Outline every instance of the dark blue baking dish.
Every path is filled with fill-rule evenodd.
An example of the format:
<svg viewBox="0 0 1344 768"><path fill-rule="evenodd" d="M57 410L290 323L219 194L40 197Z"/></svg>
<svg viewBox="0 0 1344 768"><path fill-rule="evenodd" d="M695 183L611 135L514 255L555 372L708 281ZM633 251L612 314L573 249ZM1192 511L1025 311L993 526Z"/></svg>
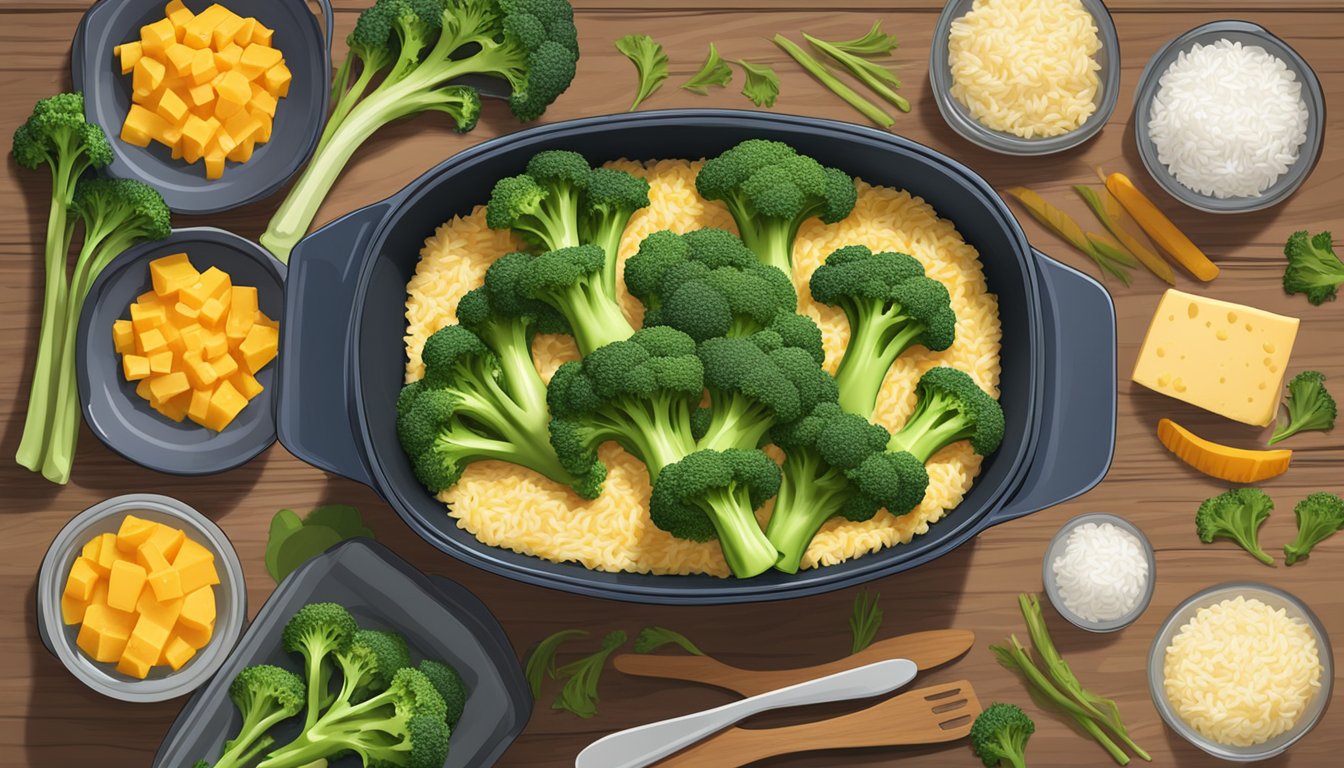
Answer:
<svg viewBox="0 0 1344 768"><path fill-rule="evenodd" d="M1003 201L985 181L956 161L914 142L869 128L808 118L722 110L676 110L594 118L539 127L481 144L452 157L392 197L336 221L301 242L291 257L282 334L277 417L277 437L292 453L316 467L371 485L424 538L453 557L510 578L582 594L641 602L697 604L776 600L826 592L915 567L949 552L988 527L1063 502L1094 487L1108 470L1114 446L1116 394L1115 315L1110 296L1096 281L1033 250ZM583 152L591 161L712 156L746 138L775 139L870 182L901 187L927 200L980 251L990 289L998 294L1003 328L1001 399L1007 420L1006 439L961 505L914 542L832 566L787 575L773 572L750 580L596 572L571 563L555 563L483 544L463 529L416 480L396 438L394 402L404 377L404 291L424 241L442 221L484 202L495 179L520 172L538 150L561 148Z"/></svg>

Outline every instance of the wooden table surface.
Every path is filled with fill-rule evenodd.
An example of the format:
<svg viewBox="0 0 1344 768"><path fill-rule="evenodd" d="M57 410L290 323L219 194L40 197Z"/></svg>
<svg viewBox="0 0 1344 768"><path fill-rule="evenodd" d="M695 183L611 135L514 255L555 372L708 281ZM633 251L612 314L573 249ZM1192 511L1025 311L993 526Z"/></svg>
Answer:
<svg viewBox="0 0 1344 768"><path fill-rule="evenodd" d="M0 179L0 359L8 360L0 379L0 640L0 766L146 766L184 701L128 706L101 697L78 683L38 641L33 609L37 568L48 542L68 518L100 499L127 492L159 492L181 498L221 524L234 543L246 569L250 612L255 613L274 587L261 562L268 521L281 506L304 510L325 501L357 504L380 540L421 568L459 580L492 607L520 654L543 636L567 627L634 631L653 623L679 629L715 656L746 666L804 666L847 654L852 590L785 603L730 607L650 607L573 596L508 581L452 561L418 538L369 489L301 464L278 445L239 471L198 479L167 477L130 465L83 433L72 483L58 488L12 464L28 393L41 293L41 251L49 189L46 175L21 171L7 158ZM673 77L644 107L750 107L735 86L701 98L676 87L698 66L711 39L726 58L747 58L776 66L784 83L775 111L861 122L861 118L789 62L767 39L777 32L837 38L859 35L877 18L902 39L898 52L913 113L899 116L893 130L966 162L1000 188L1026 183L1083 217L1068 185L1092 181L1095 166L1128 172L1224 270L1215 283L1202 287L1182 275L1179 287L1304 318L1291 370L1313 369L1343 377L1344 303L1316 308L1281 291L1282 243L1296 229L1344 231L1344 121L1330 114L1323 157L1306 185L1290 201L1267 212L1235 217L1200 214L1165 197L1143 171L1132 143L1130 108L1140 69L1159 45L1195 25L1228 16L1258 22L1288 41L1315 66L1330 101L1344 98L1344 12L1338 0L1114 0L1110 3L1124 48L1120 105L1102 135L1079 150L1044 159L1014 159L982 151L952 133L936 110L927 80L927 53L939 4L931 0L846 0L840 3L733 0L577 0L583 57L575 84L547 114L547 122L623 111L633 94L635 73L611 42L627 33L652 33L671 55ZM1162 284L1140 272L1132 289L1112 284L1119 322L1119 420L1115 462L1103 485L1078 500L993 529L933 564L876 582L887 617L879 636L948 626L974 629L978 644L962 661L920 677L920 683L970 678L984 700L1022 703L1039 724L1030 748L1032 766L1108 766L1106 754L1059 719L1032 706L1019 680L995 664L986 646L1023 629L1014 596L1040 589L1040 562L1046 542L1062 522L1081 512L1104 510L1124 515L1143 529L1156 547L1159 578L1151 607L1136 625L1114 635L1086 635L1049 613L1057 643L1085 684L1118 700L1135 739L1150 750L1157 766L1214 764L1163 726L1148 697L1145 663L1155 628L1177 603L1204 586L1241 577L1263 580L1303 597L1344 647L1344 536L1328 542L1303 566L1269 570L1229 544L1200 545L1192 528L1195 506L1224 487L1175 462L1153 437L1156 420L1168 415L1211 437L1254 448L1261 434L1140 389L1126 379ZM581 747L604 733L728 701L718 691L625 677L609 669L602 680L600 714L588 721L549 709L549 692L500 766L569 766ZM68 47L87 0L5 0L0 5L0 133L13 132L38 98L69 88ZM386 129L363 148L320 212L319 222L390 195L441 158L516 127L501 104L492 102L474 133L457 137L434 115ZM1292 504L1311 491L1341 489L1341 432L1301 436L1291 473L1266 485L1280 506L1261 534L1271 552L1294 535ZM773 766L976 765L968 746L955 744L943 748L816 753L769 762ZM1344 715L1338 690L1324 723L1273 765L1335 766L1344 747ZM255 239L278 199L220 215L176 222L220 226ZM1035 246L1092 274L1087 261L1028 219L1023 225ZM337 36L345 36L367 0L340 0Z"/></svg>

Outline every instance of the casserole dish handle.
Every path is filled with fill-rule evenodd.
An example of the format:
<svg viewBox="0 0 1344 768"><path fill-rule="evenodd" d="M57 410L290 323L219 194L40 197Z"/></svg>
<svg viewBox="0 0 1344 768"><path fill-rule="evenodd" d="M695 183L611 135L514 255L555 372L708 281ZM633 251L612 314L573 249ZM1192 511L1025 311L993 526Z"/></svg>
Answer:
<svg viewBox="0 0 1344 768"><path fill-rule="evenodd" d="M1033 249L1042 277L1045 350L1044 398L1038 442L1023 483L1010 500L990 516L989 525L1001 523L1065 502L1095 487L1107 473L1113 456L1116 430L1116 332L1114 303L1106 289L1094 279Z"/></svg>
<svg viewBox="0 0 1344 768"><path fill-rule="evenodd" d="M353 365L350 361L354 295L367 242L391 205L385 201L344 216L303 239L292 252L286 284L285 316L281 328L280 360L276 404L276 424L278 441L300 460L321 469L368 485L372 484L358 434L353 428Z"/></svg>

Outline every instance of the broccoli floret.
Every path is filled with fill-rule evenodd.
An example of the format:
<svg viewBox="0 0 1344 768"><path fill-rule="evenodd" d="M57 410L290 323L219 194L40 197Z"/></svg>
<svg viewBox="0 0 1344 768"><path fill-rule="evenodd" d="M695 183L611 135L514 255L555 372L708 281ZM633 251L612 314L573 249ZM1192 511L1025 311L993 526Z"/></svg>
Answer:
<svg viewBox="0 0 1344 768"><path fill-rule="evenodd" d="M334 701L359 702L386 688L398 670L411 666L409 651L405 639L396 633L362 629L355 633L348 648L337 652L335 657L341 672L342 685Z"/></svg>
<svg viewBox="0 0 1344 768"><path fill-rule="evenodd" d="M337 653L348 649L358 628L355 620L346 608L336 603L320 602L306 604L296 612L286 625L282 634L283 647L289 652L300 654L304 660L304 677L307 683L307 694L305 728L309 728L316 720L324 703L329 699L329 683L334 667L331 661Z"/></svg>
<svg viewBox="0 0 1344 768"><path fill-rule="evenodd" d="M722 201L734 219L743 240L761 261L791 276L791 254L797 231L806 220L816 217L827 223L836 223L850 214L858 197L853 179L838 169L823 166L812 158L798 154L791 146L775 141L749 139L706 162L696 178L696 188L704 199Z"/></svg>
<svg viewBox="0 0 1344 768"><path fill-rule="evenodd" d="M509 108L519 121L533 121L568 87L574 76L579 53L572 7L564 0L379 0L362 13L347 41L351 52L335 76L332 116L320 142L319 149L270 222L260 241L283 262L308 228L336 179L357 149L379 129L399 119L426 112L447 113L458 132L473 129L482 109L477 91L462 81L483 77L504 80L510 88Z"/></svg>
<svg viewBox="0 0 1344 768"><path fill-rule="evenodd" d="M606 255L603 271L604 286L611 295L616 296L617 261L624 232L633 214L649 205L649 182L624 171L596 167L590 174L579 219L579 242L600 246Z"/></svg>
<svg viewBox="0 0 1344 768"><path fill-rule="evenodd" d="M1198 536L1205 543L1210 543L1219 538L1231 539L1256 558L1267 565L1274 565L1274 560L1258 543L1258 529L1268 518L1274 506L1272 499L1258 488L1246 487L1231 490L1203 502L1197 512L1195 519Z"/></svg>
<svg viewBox="0 0 1344 768"><path fill-rule="evenodd" d="M240 712L242 722L235 737L226 742L224 750L214 768L238 768L249 765L264 750L273 744L275 739L267 733L274 725L297 714L303 709L306 691L303 681L290 671L271 665L253 665L241 670L230 685L228 695Z"/></svg>
<svg viewBox="0 0 1344 768"><path fill-rule="evenodd" d="M844 412L834 402L823 402L801 419L777 426L771 433L772 441L785 452L781 488L765 533L782 555L776 569L796 574L809 544L826 520L838 515L855 522L871 519L879 509L886 508L897 516L910 511L923 499L929 480L922 462L907 453L886 452L890 436L885 429L857 415Z"/></svg>
<svg viewBox="0 0 1344 768"><path fill-rule="evenodd" d="M464 710L468 693L464 681L454 668L443 662L427 659L421 662L417 667L431 683L447 705L445 719L450 728L456 725Z"/></svg>
<svg viewBox="0 0 1344 768"><path fill-rule="evenodd" d="M945 447L961 440L970 440L973 451L983 456L994 452L1003 440L1005 426L1003 411L999 403L978 386L970 376L954 368L940 366L927 370L918 382L916 407L901 429L892 434L888 450L909 452L924 463Z"/></svg>
<svg viewBox="0 0 1344 768"><path fill-rule="evenodd" d="M777 269L761 264L739 238L723 230L707 228L680 235L666 230L653 233L643 240L637 253L628 260L625 267L626 287L646 307L644 326L667 325L687 333L698 341L725 336L746 336L765 328L781 313L794 313L797 308L797 297L791 279Z"/></svg>
<svg viewBox="0 0 1344 768"><path fill-rule="evenodd" d="M682 332L664 326L638 330L630 339L603 346L580 361L566 362L557 370L548 387L548 402L552 415L550 440L565 467L580 474L600 465L596 451L601 444L613 440L645 464L653 481L665 466L678 461L696 449L689 416L704 395L704 373L694 340Z"/></svg>
<svg viewBox="0 0 1344 768"><path fill-rule="evenodd" d="M422 354L426 368L423 383L415 387L408 402L399 402L398 436L418 478L434 494L455 485L468 465L479 460L500 460L528 468L556 482L569 486L585 498L597 498L606 472L596 463L580 473L569 472L549 446L549 415L536 371L527 352L507 346L510 364L506 369L499 358L478 336L460 325L449 325L427 338Z"/></svg>
<svg viewBox="0 0 1344 768"><path fill-rule="evenodd" d="M1289 294L1305 294L1311 303L1318 306L1336 298L1338 287L1344 283L1344 264L1333 251L1331 232L1325 231L1312 235L1305 230L1294 232L1287 241L1284 252L1288 262L1283 277L1284 291Z"/></svg>
<svg viewBox="0 0 1344 768"><path fill-rule="evenodd" d="M1287 565L1291 565L1300 560L1307 558L1314 546L1330 537L1344 525L1344 500L1334 494L1323 492L1317 492L1308 496L1296 505L1294 510L1298 532L1294 542L1284 547Z"/></svg>
<svg viewBox="0 0 1344 768"><path fill-rule="evenodd" d="M650 500L650 517L654 524L678 538L696 541L718 540L730 569L737 578L751 578L769 569L779 560L779 554L759 526L753 511L778 492L780 481L779 467L761 451L731 449L724 451L701 450L665 467L654 484Z"/></svg>
<svg viewBox="0 0 1344 768"><path fill-rule="evenodd" d="M295 768L352 751L357 754L367 768L441 768L447 757L450 731L445 719L446 705L428 678L418 670L410 667L398 670L385 690L359 703L337 701L298 737L287 745L270 753L257 768Z"/></svg>
<svg viewBox="0 0 1344 768"><path fill-rule="evenodd" d="M507 270L487 272L486 287L491 295L511 295L537 300L555 309L565 320L581 352L587 354L598 348L630 337L634 330L625 317L616 296L606 291L603 273L605 258L601 248L594 245L582 245L546 252L539 255L521 254L510 256L518 262Z"/></svg>
<svg viewBox="0 0 1344 768"><path fill-rule="evenodd" d="M955 339L956 316L951 307L949 293L941 283L925 276L922 265L910 255L889 252L875 253L862 245L838 249L811 275L810 288L814 300L843 310L849 324L850 338L836 375L840 390L840 403L846 410L871 418L884 380L898 357L917 343L935 352L947 349Z"/></svg>
<svg viewBox="0 0 1344 768"><path fill-rule="evenodd" d="M975 719L970 732L970 738L975 753L987 768L1026 768L1025 754L1028 741L1035 729L1034 723L1024 711L1015 705L1004 703L993 703Z"/></svg>
<svg viewBox="0 0 1344 768"><path fill-rule="evenodd" d="M1333 429L1337 414L1337 403L1324 386L1325 376L1318 371L1305 371L1294 377L1287 386L1287 395L1283 403L1285 414L1279 418L1275 431L1268 442L1271 446L1302 431L1329 431Z"/></svg>

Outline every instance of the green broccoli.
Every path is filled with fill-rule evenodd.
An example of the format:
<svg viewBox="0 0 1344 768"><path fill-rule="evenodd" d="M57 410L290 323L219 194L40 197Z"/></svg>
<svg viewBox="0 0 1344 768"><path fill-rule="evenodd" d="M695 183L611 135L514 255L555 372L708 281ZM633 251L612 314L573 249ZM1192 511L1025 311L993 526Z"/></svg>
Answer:
<svg viewBox="0 0 1344 768"><path fill-rule="evenodd" d="M1205 543L1210 543L1219 538L1231 539L1261 562L1273 566L1275 561L1258 543L1258 529L1268 518L1274 506L1272 499L1260 489L1253 487L1245 487L1231 490L1203 502L1197 512L1195 519L1198 536Z"/></svg>
<svg viewBox="0 0 1344 768"><path fill-rule="evenodd" d="M466 79L483 77L503 80L510 88L509 107L516 119L526 122L539 117L550 103L567 89L574 76L579 53L572 8L565 0L379 0L362 13L347 41L350 53L334 77L334 108L317 151L262 235L261 242L283 262L306 231L337 178L358 148L378 130L399 119L426 112L446 112L459 132L474 128L482 108L477 90L461 83Z"/></svg>
<svg viewBox="0 0 1344 768"><path fill-rule="evenodd" d="M780 554L761 529L753 512L777 493L780 485L780 468L765 454L756 450L729 449L725 451L699 450L665 467L654 483L649 505L651 520L656 526L678 538L699 541L718 540L729 569L737 578L748 578L761 574L776 564Z"/></svg>
<svg viewBox="0 0 1344 768"><path fill-rule="evenodd" d="M637 211L649 205L649 184L646 180L623 171L598 167L590 173L579 222L579 238L581 243L596 245L603 249L605 256L603 272L604 286L611 295L616 295L617 260L623 235L630 220Z"/></svg>
<svg viewBox="0 0 1344 768"><path fill-rule="evenodd" d="M424 379L404 387L398 402L398 436L419 480L434 494L455 485L468 465L479 460L501 460L525 467L571 488L585 498L597 498L606 473L599 463L591 465L582 473L569 472L549 445L549 413L545 405L545 393L527 348L510 343L501 346L504 358L490 349L477 334L459 325L448 325L427 338L422 354L426 367Z"/></svg>
<svg viewBox="0 0 1344 768"><path fill-rule="evenodd" d="M765 533L782 555L776 569L795 574L810 543L826 520L838 515L855 522L871 519L883 507L896 516L910 511L923 499L929 480L922 463L908 453L886 451L890 436L886 430L857 415L842 411L834 402L822 402L802 419L775 427L771 434L772 441L785 452L780 490Z"/></svg>
<svg viewBox="0 0 1344 768"><path fill-rule="evenodd" d="M1297 523L1298 534L1294 542L1285 546L1286 564L1290 566L1300 560L1306 559L1314 546L1330 537L1344 525L1344 500L1334 494L1323 492L1318 492L1309 495L1296 505L1294 511Z"/></svg>
<svg viewBox="0 0 1344 768"><path fill-rule="evenodd" d="M643 240L637 253L626 262L624 275L627 289L646 306L644 326L667 325L687 333L698 341L725 336L746 336L766 328L781 313L794 313L797 309L797 295L790 277L777 269L761 264L739 238L724 230L707 228L680 234L665 230L653 233Z"/></svg>
<svg viewBox="0 0 1344 768"><path fill-rule="evenodd" d="M398 670L411 666L409 650L404 638L396 633L383 631L360 629L352 637L350 646L344 650L338 650L334 656L341 673L341 688L332 701L360 702L385 689Z"/></svg>
<svg viewBox="0 0 1344 768"><path fill-rule="evenodd" d="M973 451L983 456L993 453L1002 442L1006 425L1000 404L978 386L970 376L955 368L940 366L927 370L917 384L917 402L914 410L902 427L892 434L887 450L910 452L922 463L927 463L935 453L956 442L969 439Z"/></svg>
<svg viewBox="0 0 1344 768"><path fill-rule="evenodd" d="M274 725L297 714L303 709L306 693L303 681L291 672L275 666L262 664L246 667L238 673L228 689L229 696L239 710L242 720L236 736L225 744L224 750L214 768L242 768L251 764L262 751L270 747L276 740L267 733Z"/></svg>
<svg viewBox="0 0 1344 768"><path fill-rule="evenodd" d="M53 482L63 484L69 480L81 421L76 379L76 330L81 310L94 281L112 260L137 242L162 240L172 234L171 213L159 192L144 183L134 180L91 178L80 181L76 186L72 207L84 224L84 237L70 285L64 326L66 333L56 365L56 397L52 407L52 422L42 469L43 476Z"/></svg>
<svg viewBox="0 0 1344 768"><path fill-rule="evenodd" d="M838 169L823 166L812 158L801 155L785 143L750 138L706 162L696 178L696 187L702 198L723 202L734 219L743 240L762 262L792 276L792 249L798 230L805 221L815 217L826 223L836 223L850 215L857 200L857 192L853 179Z"/></svg>
<svg viewBox="0 0 1344 768"><path fill-rule="evenodd" d="M417 668L423 673L443 699L446 706L445 719L450 728L455 726L463 713L468 693L464 682L458 672L451 666L443 662L427 659L421 661Z"/></svg>
<svg viewBox="0 0 1344 768"><path fill-rule="evenodd" d="M1319 305L1335 299L1339 285L1344 284L1344 264L1333 251L1331 232L1325 231L1312 235L1305 230L1294 232L1287 241L1284 252L1288 262L1283 277L1284 291L1289 294L1304 293L1313 305Z"/></svg>
<svg viewBox="0 0 1344 768"><path fill-rule="evenodd" d="M972 725L970 737L974 751L987 768L1027 768L1025 754L1028 741L1035 729L1034 723L1022 709L1015 705L1004 703L994 703L980 713Z"/></svg>
<svg viewBox="0 0 1344 768"><path fill-rule="evenodd" d="M330 602L307 603L295 613L287 623L282 634L282 644L286 651L300 654L304 660L304 677L307 683L307 693L305 729L312 726L329 697L329 682L333 673L335 655L348 649L358 629L355 619L344 606Z"/></svg>
<svg viewBox="0 0 1344 768"><path fill-rule="evenodd" d="M836 375L840 391L840 405L849 411L870 419L884 381L891 367L906 350L917 344L933 351L946 350L955 340L956 317L951 307L949 293L941 283L925 276L923 266L910 255L889 252L875 253L860 244L837 249L811 276L810 289L814 300L843 310L849 324L850 338Z"/></svg>
<svg viewBox="0 0 1344 768"><path fill-rule="evenodd" d="M1329 431L1333 429L1337 413L1337 403L1323 385L1326 377L1318 371L1305 371L1294 377L1287 386L1287 395L1283 403L1285 414L1279 418L1275 431L1268 442L1271 446L1302 431Z"/></svg>

